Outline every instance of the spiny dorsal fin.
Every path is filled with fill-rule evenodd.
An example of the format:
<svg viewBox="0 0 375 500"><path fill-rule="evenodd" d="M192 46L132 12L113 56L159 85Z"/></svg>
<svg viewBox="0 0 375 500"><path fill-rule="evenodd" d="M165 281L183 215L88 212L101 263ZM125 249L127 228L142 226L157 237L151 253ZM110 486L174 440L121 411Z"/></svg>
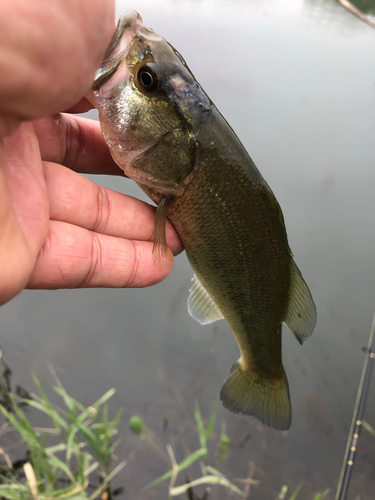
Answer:
<svg viewBox="0 0 375 500"><path fill-rule="evenodd" d="M196 276L194 274L193 281L193 285L189 291L190 293L188 299L188 311L192 317L202 325L211 323L218 320L223 319L223 316Z"/></svg>
<svg viewBox="0 0 375 500"><path fill-rule="evenodd" d="M301 344L311 335L316 323L316 309L310 292L299 270L294 261L292 261L291 272L291 276L290 295L287 313L284 322L292 332L300 343Z"/></svg>

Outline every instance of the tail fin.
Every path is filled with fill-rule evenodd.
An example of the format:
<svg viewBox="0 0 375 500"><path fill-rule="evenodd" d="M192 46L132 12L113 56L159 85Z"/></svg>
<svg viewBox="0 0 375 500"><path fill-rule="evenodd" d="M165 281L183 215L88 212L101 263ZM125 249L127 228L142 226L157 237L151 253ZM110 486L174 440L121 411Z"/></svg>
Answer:
<svg viewBox="0 0 375 500"><path fill-rule="evenodd" d="M291 408L287 378L284 372L282 377L277 381L268 379L264 377L249 374L242 371L239 361L232 366L231 373L224 383L220 395L223 405L229 410L235 413L241 413L254 416L265 424L276 429L282 430L286 430L290 427L291 421Z"/></svg>

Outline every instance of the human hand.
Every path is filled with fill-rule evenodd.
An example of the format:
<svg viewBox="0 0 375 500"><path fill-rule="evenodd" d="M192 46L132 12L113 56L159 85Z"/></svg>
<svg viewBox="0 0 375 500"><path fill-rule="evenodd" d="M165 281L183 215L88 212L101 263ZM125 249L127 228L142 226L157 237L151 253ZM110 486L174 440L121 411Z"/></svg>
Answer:
<svg viewBox="0 0 375 500"><path fill-rule="evenodd" d="M37 17L43 9L52 16L61 17L58 10L70 11L64 22L76 25L78 42L66 40L66 29L49 31L50 40L35 40L30 32L28 42L5 38L0 19L0 49L11 40L17 47L8 50L12 60L0 59L0 67L4 76L0 84L0 224L0 304L4 303L24 288L135 287L151 285L163 279L172 268L174 255L182 250L182 245L171 223L167 224L167 239L170 249L162 268L157 269L153 263L152 254L155 209L143 202L97 185L77 173L123 174L111 158L97 122L60 114L19 125L22 120L32 120L73 106L90 87L93 77L113 32L111 2L101 0L76 2L64 0L41 1L22 4L4 2L4 6L12 5L7 12L9 25L15 15L14 4L21 11L30 8L24 28L33 27L33 15ZM54 58L53 44L61 59L63 67L67 67L71 58L71 71L62 71L57 77L50 64L50 57ZM23 63L25 50L29 60L45 61L36 76L36 65ZM18 73L23 84L17 89L10 88ZM93 36L95 24L101 28L100 43ZM38 51L45 50L44 43L49 43L48 54L41 55ZM73 109L82 110L85 104L81 103ZM51 24L61 25L60 17ZM49 5L54 5L54 12L50 12ZM67 31L75 31L70 24ZM32 11L38 3L38 12Z"/></svg>

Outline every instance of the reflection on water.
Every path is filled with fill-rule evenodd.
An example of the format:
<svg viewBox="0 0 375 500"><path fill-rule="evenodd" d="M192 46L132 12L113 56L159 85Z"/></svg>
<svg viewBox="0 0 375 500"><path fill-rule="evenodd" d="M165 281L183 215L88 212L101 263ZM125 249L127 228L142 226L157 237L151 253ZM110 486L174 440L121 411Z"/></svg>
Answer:
<svg viewBox="0 0 375 500"><path fill-rule="evenodd" d="M133 7L141 13L145 23L161 34L180 51L199 81L240 137L281 204L296 261L310 287L318 308L318 322L315 332L302 349L285 327L283 355L292 395L293 423L289 433L282 433L263 427L251 418L233 415L221 408L217 420L226 422L231 454L222 471L230 478L247 478L252 462L256 467L252 476L260 483L251 487L251 500L275 499L283 483L293 489L302 483L301 498L309 500L314 492L336 487L363 361L362 345L366 345L375 303L375 217L373 189L375 182L375 68L373 62L375 46L374 31L346 11L334 0L173 1L134 0L133 4L118 2L118 13ZM199 400L203 415L209 415L223 381L238 353L236 343L224 321L203 328L190 318L185 307L192 272L184 255L179 257L168 280L147 290L111 290L27 291L2 308L0 313L1 343L16 380L30 391L29 373L31 367L40 375L47 373L46 362L51 362L64 384L76 399L89 403L114 386L118 389L112 405L125 408L121 432L123 443L117 454L124 457L139 446L138 440L127 432L127 419L134 414L142 415L148 426L160 435L165 414L169 423L163 439L173 445L178 461L198 447L193 415L194 399ZM142 448L122 472L118 482L126 485L125 498L165 498L166 486L140 495L139 489L166 469L150 451ZM349 498L372 499L375 486L375 440L363 432ZM96 177L103 185L147 199L130 180ZM366 419L375 427L375 382L369 397ZM211 498L231 498L225 490L215 490ZM372 13L373 2L362 10Z"/></svg>

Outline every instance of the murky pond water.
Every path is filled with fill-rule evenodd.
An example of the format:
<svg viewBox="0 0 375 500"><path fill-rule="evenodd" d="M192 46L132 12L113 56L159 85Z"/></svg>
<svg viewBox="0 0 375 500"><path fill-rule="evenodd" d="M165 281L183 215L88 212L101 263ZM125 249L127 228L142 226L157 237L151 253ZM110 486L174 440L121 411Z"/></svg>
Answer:
<svg viewBox="0 0 375 500"><path fill-rule="evenodd" d="M249 499L274 499L283 483L293 489L302 483L301 498L310 499L315 492L330 488L332 499L341 466L363 361L362 346L366 345L375 305L375 31L352 16L333 0L169 1L136 0L118 3L118 14L132 7L140 12L146 25L153 27L180 51L200 83L235 130L278 199L284 213L291 248L314 297L318 312L318 323L314 334L302 348L285 327L283 346L284 365L288 375L293 407L293 424L288 434L260 426L254 419L233 415L220 407L218 419L225 422L231 441L231 456L222 469L230 479L247 477L250 461L257 466L254 477L259 483L252 487ZM47 363L51 363L68 391L87 405L111 387L118 389L111 405L125 408L120 430L123 441L116 455L126 456L140 444L127 430L127 418L138 413L152 430L160 434L164 415L168 415L169 425L164 441L173 440L179 460L198 446L193 421L194 399L198 400L204 415L209 415L222 383L238 354L237 345L225 321L204 328L190 318L185 306L192 273L184 254L177 258L171 275L161 284L145 290L110 290L26 291L0 310L1 342L8 364L14 369L14 380L31 389L30 369L41 376L48 373ZM125 487L124 499L166 498L166 484L144 494L138 490L167 469L154 452L142 447L116 480ZM352 481L352 498L371 499L375 490L375 440L364 432ZM103 185L146 199L131 180L95 177ZM375 381L370 393L366 419L375 427ZM212 498L232 498L226 490L215 489Z"/></svg>

